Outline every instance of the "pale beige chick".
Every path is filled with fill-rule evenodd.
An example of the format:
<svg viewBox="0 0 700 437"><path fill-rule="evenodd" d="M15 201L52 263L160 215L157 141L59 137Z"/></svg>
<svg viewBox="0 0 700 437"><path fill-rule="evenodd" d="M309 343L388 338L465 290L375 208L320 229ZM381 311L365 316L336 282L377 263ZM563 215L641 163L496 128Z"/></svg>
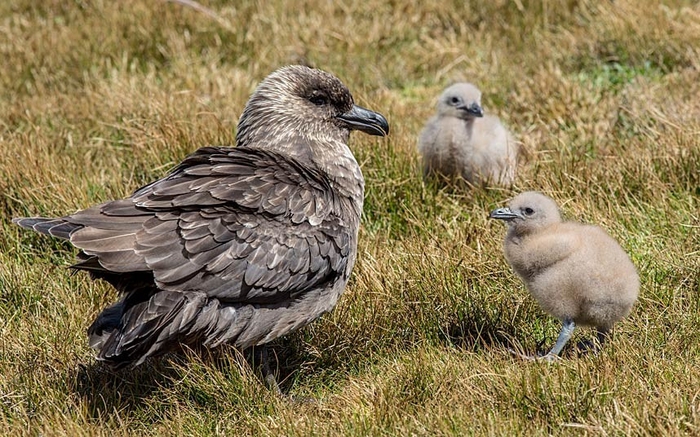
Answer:
<svg viewBox="0 0 700 437"><path fill-rule="evenodd" d="M418 148L422 160L424 177L437 177L449 180L462 179L473 185L493 185L507 186L512 184L515 179L519 148L512 136L496 116L484 114L481 104L481 93L474 85L467 83L457 83L447 88L439 98L436 115L429 120L419 137Z"/></svg>
<svg viewBox="0 0 700 437"><path fill-rule="evenodd" d="M525 192L515 197L507 208L496 209L489 217L506 221L508 229L504 247L507 260L545 311L561 320L564 325L556 345L549 353L549 357L558 355L577 324L597 328L601 342L614 324L628 315L638 296L640 285L638 274L629 257L615 240L599 227L573 222L562 222L556 203L542 194L534 192Z"/></svg>

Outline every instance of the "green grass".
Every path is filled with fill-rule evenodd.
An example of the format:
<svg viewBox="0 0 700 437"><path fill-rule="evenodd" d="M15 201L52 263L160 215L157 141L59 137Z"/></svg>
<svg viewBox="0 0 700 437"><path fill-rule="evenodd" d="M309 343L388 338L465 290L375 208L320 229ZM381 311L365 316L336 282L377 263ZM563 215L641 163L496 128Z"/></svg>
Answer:
<svg viewBox="0 0 700 437"><path fill-rule="evenodd" d="M202 2L218 19L173 1L15 1L0 4L0 322L0 435L698 435L700 429L700 175L700 7L691 1L426 1L419 5L380 1ZM300 61L335 73L350 87L358 103L383 113L391 123L391 135L384 139L354 134L350 144L364 170L367 188L358 259L350 284L335 310L313 324L273 344L286 398L268 391L236 350L199 351L152 361L132 371L113 372L96 363L85 333L94 316L117 296L111 288L67 269L75 253L70 245L19 229L9 221L17 215L62 215L105 200L117 198L162 175L188 153L205 144L233 144L237 119L256 83L279 66ZM507 349L544 350L554 342L559 324L542 312L506 264L502 251L503 226L487 220L487 213L517 193L532 188L554 196L569 219L600 224L619 240L638 268L642 282L641 297L629 318L617 325L612 340L599 356L579 356L568 347L565 360L552 364L520 362ZM466 79L483 89L485 108L505 121L529 153L513 188L468 191L422 183L415 141L441 90L452 81ZM584 328L575 334L574 342L592 335Z"/></svg>

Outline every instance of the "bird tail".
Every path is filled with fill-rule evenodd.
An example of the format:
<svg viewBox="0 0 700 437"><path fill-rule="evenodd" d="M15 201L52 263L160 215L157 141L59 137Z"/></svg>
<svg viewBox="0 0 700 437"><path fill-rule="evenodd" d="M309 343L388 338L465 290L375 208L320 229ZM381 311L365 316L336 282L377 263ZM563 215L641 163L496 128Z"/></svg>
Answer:
<svg viewBox="0 0 700 437"><path fill-rule="evenodd" d="M64 239L70 239L70 236L74 231L83 227L82 225L71 223L62 218L23 217L25 218L14 218L12 222L24 228L33 230L40 233Z"/></svg>
<svg viewBox="0 0 700 437"><path fill-rule="evenodd" d="M152 290L150 295L137 292L127 294L120 302L103 310L88 330L90 345L98 351L97 359L117 368L128 365L138 366L151 356L156 356L180 348L180 340L187 344L188 331L203 321L196 318L208 301L203 293L188 296L180 292L160 290Z"/></svg>

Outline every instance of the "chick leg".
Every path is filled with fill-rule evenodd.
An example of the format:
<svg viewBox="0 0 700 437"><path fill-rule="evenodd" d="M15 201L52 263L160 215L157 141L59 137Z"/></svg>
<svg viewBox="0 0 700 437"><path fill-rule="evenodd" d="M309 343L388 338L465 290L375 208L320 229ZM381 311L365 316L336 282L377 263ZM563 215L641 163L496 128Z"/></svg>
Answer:
<svg viewBox="0 0 700 437"><path fill-rule="evenodd" d="M599 344L602 347L604 343L607 339L609 335L609 330L605 330L598 328L597 331L597 336Z"/></svg>
<svg viewBox="0 0 700 437"><path fill-rule="evenodd" d="M596 328L596 332L597 340L585 340L580 342L578 346L579 351L581 354L586 353L591 353L595 356L601 350L609 335L609 329L598 327L600 328Z"/></svg>
<svg viewBox="0 0 700 437"><path fill-rule="evenodd" d="M508 349L511 353L523 359L532 361L533 360L540 360L553 361L559 358L559 354L572 335L575 328L575 323L569 319L565 319L557 340L553 348L544 356L531 356L523 354L512 349Z"/></svg>
<svg viewBox="0 0 700 437"><path fill-rule="evenodd" d="M570 319L566 319L563 321L563 325L556 342L553 348L542 358L551 361L557 358L565 345L571 337L575 328L575 323Z"/></svg>

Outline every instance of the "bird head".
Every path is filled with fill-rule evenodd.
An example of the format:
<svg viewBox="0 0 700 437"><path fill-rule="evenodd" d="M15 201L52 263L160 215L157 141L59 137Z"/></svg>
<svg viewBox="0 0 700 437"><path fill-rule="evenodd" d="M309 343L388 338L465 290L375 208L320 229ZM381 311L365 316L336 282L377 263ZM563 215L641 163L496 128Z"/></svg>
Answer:
<svg viewBox="0 0 700 437"><path fill-rule="evenodd" d="M450 116L466 120L471 120L478 117L483 117L484 113L481 104L481 92L473 85L469 83L457 83L447 88L439 98L437 110L439 115Z"/></svg>
<svg viewBox="0 0 700 437"><path fill-rule="evenodd" d="M347 87L337 78L331 74L320 70L298 65L294 65L278 69L263 80L249 100L239 121L237 137L237 144L255 147L257 142L270 143L280 139L297 139L347 142L350 131L357 130L373 135L383 136L389 133L388 121L380 114L354 104L353 98Z"/></svg>
<svg viewBox="0 0 700 437"><path fill-rule="evenodd" d="M511 200L508 207L496 209L490 213L489 218L502 220L506 222L509 228L518 235L523 235L534 232L547 227L553 224L561 222L561 219L557 205L552 199L538 192L525 192L518 195Z"/></svg>

